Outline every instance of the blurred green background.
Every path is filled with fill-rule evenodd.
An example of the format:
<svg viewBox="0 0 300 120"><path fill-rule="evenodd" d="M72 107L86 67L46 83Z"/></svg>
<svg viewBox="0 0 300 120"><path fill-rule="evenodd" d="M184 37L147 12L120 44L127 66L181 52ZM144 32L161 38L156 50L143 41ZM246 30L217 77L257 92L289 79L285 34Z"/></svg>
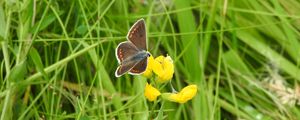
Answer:
<svg viewBox="0 0 300 120"><path fill-rule="evenodd" d="M130 119L209 120L223 119L228 120L296 120L300 118L300 88L299 84L300 76L299 66L300 58L300 1L296 0L129 0L1 0L0 5L0 40L1 44L0 53L1 62L0 67L0 120L19 119L77 119L81 120L100 119L120 119L125 120ZM115 55L115 49L118 43L126 40L126 34L133 23L143 17L147 23L148 49L154 56L165 55L170 55L174 61L175 71L172 81L174 88L179 90L190 84L197 84L199 93L191 100L184 104L165 102L160 99L156 102L148 102L143 95L143 90L147 79L141 76L125 75L117 79L113 74L118 65ZM167 85L166 90L171 91Z"/></svg>

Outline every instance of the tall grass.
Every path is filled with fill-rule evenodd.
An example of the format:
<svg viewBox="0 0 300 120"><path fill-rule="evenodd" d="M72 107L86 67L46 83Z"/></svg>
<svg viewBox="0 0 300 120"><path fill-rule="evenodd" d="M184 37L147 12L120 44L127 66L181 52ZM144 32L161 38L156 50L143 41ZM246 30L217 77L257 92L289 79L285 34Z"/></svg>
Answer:
<svg viewBox="0 0 300 120"><path fill-rule="evenodd" d="M299 85L300 75L299 63L300 59L299 27L300 11L300 2L295 0L238 0L233 1L225 0L200 1L184 0L136 0L132 1L118 0L67 1L45 0L11 1L0 1L0 40L1 44L0 85L0 119L108 119L194 119L198 120L231 119L262 119L266 120L277 119L300 119L300 89ZM172 84L177 91L189 84L197 84L198 92L194 99L184 104L179 104L161 100L154 102L147 101L143 94L147 79L142 76L125 75L119 78L113 76L118 64L115 57L115 49L118 43L125 41L128 30L134 22L143 17L147 24L148 47L153 56L169 55L174 59L175 73L172 80Z"/></svg>

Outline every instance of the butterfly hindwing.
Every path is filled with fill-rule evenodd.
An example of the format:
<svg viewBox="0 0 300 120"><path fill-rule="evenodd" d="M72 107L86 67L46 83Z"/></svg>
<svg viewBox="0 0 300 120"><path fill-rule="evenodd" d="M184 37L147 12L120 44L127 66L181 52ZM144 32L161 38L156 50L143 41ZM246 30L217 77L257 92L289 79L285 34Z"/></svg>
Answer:
<svg viewBox="0 0 300 120"><path fill-rule="evenodd" d="M148 57L145 57L145 58L135 65L129 72L131 74L139 74L143 73L146 69L148 60Z"/></svg>
<svg viewBox="0 0 300 120"><path fill-rule="evenodd" d="M115 73L115 76L118 77L119 77L127 72L131 69L137 64L133 62L128 62L130 63L122 64L117 68L117 69Z"/></svg>

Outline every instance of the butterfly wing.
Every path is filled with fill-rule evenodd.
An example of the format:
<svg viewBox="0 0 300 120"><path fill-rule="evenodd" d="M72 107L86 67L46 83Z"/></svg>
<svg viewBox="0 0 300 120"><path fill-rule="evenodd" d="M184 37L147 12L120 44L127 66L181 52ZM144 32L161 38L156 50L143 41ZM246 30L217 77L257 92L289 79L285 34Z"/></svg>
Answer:
<svg viewBox="0 0 300 120"><path fill-rule="evenodd" d="M115 53L119 64L124 60L127 58L128 58L133 55L137 54L139 52L135 45L134 45L130 42L126 41L121 43L117 46L116 51L116 53Z"/></svg>
<svg viewBox="0 0 300 120"><path fill-rule="evenodd" d="M141 19L139 20L132 26L127 35L127 39L133 43L139 50L147 50L146 41L146 32L145 23L144 19Z"/></svg>
<svg viewBox="0 0 300 120"><path fill-rule="evenodd" d="M146 69L148 60L148 57L146 57L143 59L132 68L129 72L129 73L134 75L143 73Z"/></svg>
<svg viewBox="0 0 300 120"><path fill-rule="evenodd" d="M119 77L127 72L134 67L137 63L133 62L129 62L125 64L121 64L117 69L115 73L115 76L118 77Z"/></svg>

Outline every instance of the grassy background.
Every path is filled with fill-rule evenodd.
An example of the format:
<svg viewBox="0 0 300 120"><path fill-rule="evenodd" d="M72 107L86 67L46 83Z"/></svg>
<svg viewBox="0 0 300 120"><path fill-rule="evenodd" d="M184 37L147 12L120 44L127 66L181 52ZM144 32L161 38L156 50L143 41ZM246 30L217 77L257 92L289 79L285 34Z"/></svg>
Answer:
<svg viewBox="0 0 300 120"><path fill-rule="evenodd" d="M79 119L83 120L96 119L190 119L201 120L228 119L271 120L275 119L286 120L300 118L299 104L300 100L300 88L299 84L300 76L299 65L300 57L300 26L300 2L296 0L200 0L136 0L132 1L116 0L33 0L22 1L6 0L0 2L0 35L1 49L0 96L0 119ZM147 79L141 76L124 75L118 79L113 75L118 63L115 58L115 48L119 42L126 40L125 36L133 23L140 18L145 18L147 27L149 51L155 56L168 54L173 58L175 66L175 73L171 83L178 90L189 84L197 84L198 88L197 96L192 100L183 104L160 101L153 103L146 100L143 95L143 90Z"/></svg>

